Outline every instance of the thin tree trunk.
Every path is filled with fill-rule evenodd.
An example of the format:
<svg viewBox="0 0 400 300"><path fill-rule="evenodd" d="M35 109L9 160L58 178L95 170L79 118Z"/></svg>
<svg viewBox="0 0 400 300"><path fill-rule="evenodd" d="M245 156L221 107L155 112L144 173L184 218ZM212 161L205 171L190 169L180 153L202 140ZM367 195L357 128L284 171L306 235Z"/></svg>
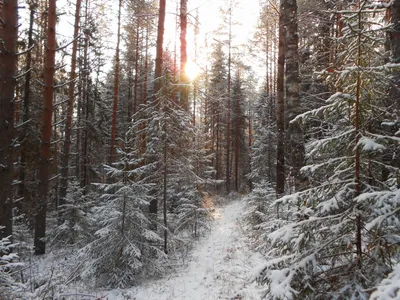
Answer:
<svg viewBox="0 0 400 300"><path fill-rule="evenodd" d="M134 88L134 92L133 115L135 115L137 111L138 99L138 93L139 67L139 38L140 38L139 34L140 24L139 20L137 20L136 40L136 44L135 51L136 51L135 56L135 71Z"/></svg>
<svg viewBox="0 0 400 300"><path fill-rule="evenodd" d="M195 50L194 58L194 63L197 64L198 56L198 45L199 25L199 19L198 10L197 10L195 27L194 32L194 52ZM195 78L193 84L194 85L193 90L193 126L196 126L196 108L197 102L196 104L197 98L197 94L198 82L197 78Z"/></svg>
<svg viewBox="0 0 400 300"><path fill-rule="evenodd" d="M279 28L279 43L277 79L277 132L277 154L276 177L276 193L277 197L283 196L285 189L285 137L284 133L285 127L285 109L284 86L284 74L285 52L285 29L284 18L283 14L284 12L283 1L280 5ZM277 206L277 213L279 218L279 206Z"/></svg>
<svg viewBox="0 0 400 300"><path fill-rule="evenodd" d="M181 105L183 109L187 112L189 111L188 94L188 86L189 80L185 70L187 63L187 43L186 39L187 29L187 0L181 0L180 3L180 49L180 82L182 86L181 89Z"/></svg>
<svg viewBox="0 0 400 300"><path fill-rule="evenodd" d="M56 46L56 0L49 0L48 15L47 39L44 76L44 88L43 92L44 104L44 108L42 120L42 128L41 132L42 136L42 141L40 151L39 182L38 193L38 200L35 225L34 247L36 255L45 254L45 248L46 218L49 182L49 174L51 163L50 161L51 157L52 120L54 89L55 56Z"/></svg>
<svg viewBox="0 0 400 300"><path fill-rule="evenodd" d="M32 70L31 72L32 56L32 49L34 44L33 35L33 26L35 15L35 9L37 8L37 4L30 4L30 14L28 34L28 49L30 49L27 54L26 61L27 62L26 66L27 74L25 78L24 91L23 102L22 121L24 125L23 132L23 137L21 146L20 163L20 171L19 178L20 182L19 189L19 197L24 197L24 202L27 203L29 202L29 193L26 193L25 183L26 171L27 148L28 128L27 123L30 118L30 89Z"/></svg>
<svg viewBox="0 0 400 300"><path fill-rule="evenodd" d="M166 9L166 0L160 0L159 5L159 18L158 22L157 43L156 55L155 66L155 87L154 91L156 95L160 91L162 86L162 82L161 77L162 77L163 55L163 48L164 32L164 28Z"/></svg>
<svg viewBox="0 0 400 300"><path fill-rule="evenodd" d="M14 117L15 108L14 95L16 84L15 76L17 72L17 57L16 52L18 33L18 0L9 0L2 3L1 18L0 37L2 41L0 44L0 135L0 223L0 239L12 235L12 213L13 199L12 185L13 179L13 164L14 160L13 151L15 140Z"/></svg>
<svg viewBox="0 0 400 300"><path fill-rule="evenodd" d="M77 0L76 3L75 19L74 30L74 39L72 47L71 67L71 71L69 79L70 81L68 91L68 99L66 115L65 126L65 131L63 149L63 153L61 167L61 174L59 196L59 205L57 206L62 206L66 204L65 200L67 193L68 186L69 164L69 159L71 142L72 122L72 118L75 99L75 84L77 77L76 71L78 40L79 30L80 16L81 4L81 0ZM63 222L61 213L59 213L59 224L62 224Z"/></svg>
<svg viewBox="0 0 400 300"><path fill-rule="evenodd" d="M235 126L235 191L238 192L239 190L239 135L240 127L239 129L240 124L240 120L239 115L240 115L239 106L239 101L240 101L239 97L238 97L235 102L236 109L235 112L235 120L236 118Z"/></svg>
<svg viewBox="0 0 400 300"><path fill-rule="evenodd" d="M360 110L359 112L360 104L361 82L361 75L359 70L357 76L356 90L355 109L355 197L359 196L361 191L360 174L360 151L358 145L360 134ZM357 213L356 220L356 243L357 265L360 269L362 265L362 252L361 229L361 217L359 213ZM358 25L357 48L358 46L357 55L356 65L358 68L361 64L361 32L362 28L361 19L361 13L362 12L358 11ZM360 8L360 0L358 5Z"/></svg>
<svg viewBox="0 0 400 300"><path fill-rule="evenodd" d="M167 216L167 166L167 150L168 152L167 143L167 114L166 103L164 103L164 129L163 127L164 133L164 139L163 160L163 210L164 232L164 251L166 255L168 253L168 249L167 247L168 243Z"/></svg>
<svg viewBox="0 0 400 300"><path fill-rule="evenodd" d="M146 32L145 55L144 76L143 93L142 103L144 106L147 102L147 92L148 82L147 84L148 78L148 52L149 36L149 32L148 25L147 23ZM147 140L146 127L146 122L142 120L140 127L140 131L142 131L141 135L140 136L140 149L139 153L140 157L146 152L147 143L146 138Z"/></svg>
<svg viewBox="0 0 400 300"><path fill-rule="evenodd" d="M114 88L113 107L112 118L111 139L110 144L110 148L109 163L112 164L115 160L115 149L117 130L117 113L118 107L119 87L120 65L120 40L121 22L121 18L122 0L119 0L118 16L117 35L117 40L115 60Z"/></svg>
<svg viewBox="0 0 400 300"><path fill-rule="evenodd" d="M392 29L390 32L390 39L391 59L392 63L400 63L400 0L393 0L390 10ZM393 84L391 93L392 95L393 102L397 104L396 108L399 112L400 108L400 71L397 69L395 69L392 74L392 84Z"/></svg>
<svg viewBox="0 0 400 300"><path fill-rule="evenodd" d="M228 88L227 86L228 92L227 114L227 118L226 141L226 190L229 195L230 189L230 146L231 148L230 141L230 137L231 133L230 131L231 115L230 117L231 109L231 41L232 33L231 35L232 15L232 2L230 2L229 13L229 19L228 54Z"/></svg>
<svg viewBox="0 0 400 300"><path fill-rule="evenodd" d="M288 122L301 112L300 101L300 88L299 65L299 59L298 44L299 40L298 35L297 6L297 0L284 0L283 2L285 7L284 11L285 17L286 38L285 57L286 68L285 71L286 79L285 83L286 87L286 102L288 105ZM289 123L288 127L290 139L291 174L295 180L295 186L296 190L300 189L302 181L300 170L303 165L304 157L304 148L303 133L300 122L293 123Z"/></svg>
<svg viewBox="0 0 400 300"><path fill-rule="evenodd" d="M157 43L156 55L155 66L155 88L154 90L156 98L162 87L162 79L163 53L164 27L166 10L166 0L160 0L159 5L159 18L158 22ZM157 214L158 209L157 200L158 199L154 199L150 201L149 212L153 214Z"/></svg>
<svg viewBox="0 0 400 300"><path fill-rule="evenodd" d="M218 111L218 114L216 118L216 159L216 180L219 180L221 177L221 170L220 168L221 164L221 160L220 141L220 116Z"/></svg>
<svg viewBox="0 0 400 300"><path fill-rule="evenodd" d="M88 23L88 9L89 1L87 0L85 2L85 19L84 23L85 25L84 34L85 38L84 49L83 63L84 67L84 73L80 75L83 76L83 80L82 103L84 119L84 131L82 145L81 170L81 188L84 188L84 193L86 193L86 187L89 181L88 176L88 163L89 165L88 156L88 151L89 143L88 136L89 112L90 108L89 103L90 98L89 95L89 83L88 60L88 56L89 42L90 36L89 36L87 27Z"/></svg>

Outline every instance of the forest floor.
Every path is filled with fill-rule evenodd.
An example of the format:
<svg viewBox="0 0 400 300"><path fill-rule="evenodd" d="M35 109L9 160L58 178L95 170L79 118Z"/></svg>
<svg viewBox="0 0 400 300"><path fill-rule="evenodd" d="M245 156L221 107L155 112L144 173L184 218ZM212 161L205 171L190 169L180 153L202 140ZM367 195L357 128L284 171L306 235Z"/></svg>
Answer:
<svg viewBox="0 0 400 300"><path fill-rule="evenodd" d="M188 256L187 263L182 264L177 270L162 279L148 281L137 287L125 290L117 290L105 291L96 295L100 299L170 300L211 300L218 299L243 300L260 299L260 288L252 279L255 269L264 262L262 256L249 248L249 243L242 225L242 215L245 210L245 201L241 199L236 199L214 210L215 217L210 226L211 230L209 234L199 238Z"/></svg>

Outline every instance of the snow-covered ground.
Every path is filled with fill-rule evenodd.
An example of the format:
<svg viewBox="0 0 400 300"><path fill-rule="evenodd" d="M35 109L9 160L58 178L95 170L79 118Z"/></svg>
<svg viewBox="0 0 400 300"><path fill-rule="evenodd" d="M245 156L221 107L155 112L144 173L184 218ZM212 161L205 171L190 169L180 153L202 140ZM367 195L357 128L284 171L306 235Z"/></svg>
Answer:
<svg viewBox="0 0 400 300"><path fill-rule="evenodd" d="M102 299L169 300L185 300L242 299L261 299L258 292L259 288L251 279L254 271L263 261L260 255L251 251L247 244L247 240L243 232L241 224L241 215L245 209L245 200L234 200L223 207L216 209L216 219L211 226L211 231L209 235L199 240L192 252L189 259L189 263L183 266L174 273L163 279L147 282L138 287L126 290L116 290L104 292L96 295Z"/></svg>

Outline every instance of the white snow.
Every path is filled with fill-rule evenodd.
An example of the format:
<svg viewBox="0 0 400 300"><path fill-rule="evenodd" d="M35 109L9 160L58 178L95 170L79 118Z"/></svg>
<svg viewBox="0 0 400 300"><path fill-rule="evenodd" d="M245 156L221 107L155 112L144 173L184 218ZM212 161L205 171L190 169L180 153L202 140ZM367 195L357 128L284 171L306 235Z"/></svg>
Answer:
<svg viewBox="0 0 400 300"><path fill-rule="evenodd" d="M361 137L361 138L359 141L357 146L361 146L363 151L377 151L384 150L386 147L378 143L372 139L370 138L365 137Z"/></svg>
<svg viewBox="0 0 400 300"><path fill-rule="evenodd" d="M397 265L396 265L393 271L389 274L387 278L383 279L381 283L377 286L377 288L372 294L370 298L370 299L374 300L383 299L399 299L400 297L400 264L399 264Z"/></svg>
<svg viewBox="0 0 400 300"><path fill-rule="evenodd" d="M175 300L209 300L218 299L241 300L260 299L261 288L253 281L254 269L265 263L261 255L250 250L247 239L243 232L241 224L241 216L245 209L245 200L235 200L222 208L216 210L216 219L211 226L211 231L208 236L200 239L193 250L188 263L175 273L159 280L149 281L137 287L125 290L104 291L101 296L97 292L97 298L103 296L110 300L115 299Z"/></svg>

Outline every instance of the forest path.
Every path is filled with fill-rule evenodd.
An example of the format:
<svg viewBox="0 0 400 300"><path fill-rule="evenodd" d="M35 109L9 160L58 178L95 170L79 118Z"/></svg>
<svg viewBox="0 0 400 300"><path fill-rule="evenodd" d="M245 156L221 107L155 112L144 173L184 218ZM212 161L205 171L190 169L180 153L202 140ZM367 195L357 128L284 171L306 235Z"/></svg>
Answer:
<svg viewBox="0 0 400 300"><path fill-rule="evenodd" d="M247 239L244 234L241 223L241 217L246 208L244 199L233 200L224 206L215 210L215 219L211 225L211 231L209 235L199 240L189 256L188 264L165 278L147 282L140 286L129 291L108 292L107 299L164 300L211 300L218 299L241 300L260 299L257 285L250 280L253 274L253 270L262 262L262 256L253 252L247 247Z"/></svg>

